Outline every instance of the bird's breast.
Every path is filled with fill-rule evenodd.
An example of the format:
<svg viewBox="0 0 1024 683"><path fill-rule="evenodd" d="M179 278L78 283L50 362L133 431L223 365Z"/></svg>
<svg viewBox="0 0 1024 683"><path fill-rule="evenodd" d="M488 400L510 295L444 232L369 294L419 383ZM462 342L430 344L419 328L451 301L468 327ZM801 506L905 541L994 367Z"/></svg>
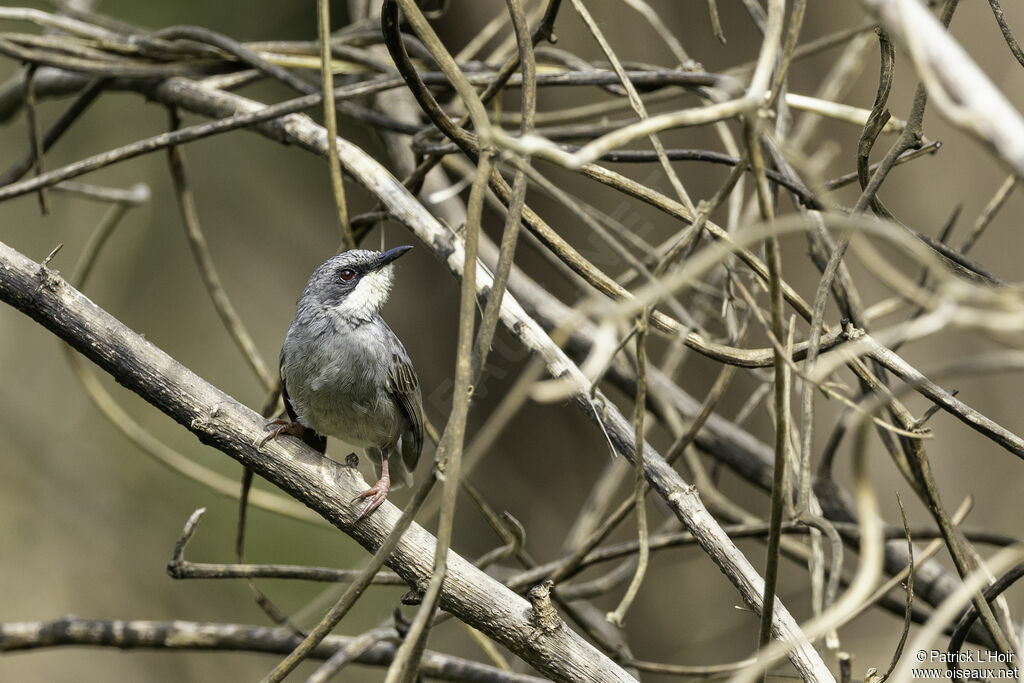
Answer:
<svg viewBox="0 0 1024 683"><path fill-rule="evenodd" d="M393 446L397 441L401 430L401 414L387 390L387 367L382 346L372 331L355 328L315 334L316 330L290 332L283 354L282 370L293 407L301 423L321 434L334 437L356 446L367 447Z"/></svg>

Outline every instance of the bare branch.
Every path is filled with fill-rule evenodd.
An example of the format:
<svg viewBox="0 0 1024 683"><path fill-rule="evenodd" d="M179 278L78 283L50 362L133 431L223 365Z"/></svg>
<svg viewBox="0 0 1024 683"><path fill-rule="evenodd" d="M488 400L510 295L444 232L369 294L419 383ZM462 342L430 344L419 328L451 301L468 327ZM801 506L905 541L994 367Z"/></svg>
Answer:
<svg viewBox="0 0 1024 683"><path fill-rule="evenodd" d="M216 651L245 651L279 655L292 651L299 638L290 630L281 628L271 629L240 624L203 623L180 620L166 622L137 620L133 621L90 619L67 617L50 622L14 622L0 624L0 652L15 652L62 646L90 646L137 649ZM442 680L476 683L541 683L546 679L503 671L483 664L431 651L425 651L421 665L423 675ZM356 663L385 667L392 662L396 647L393 643L379 642L355 656ZM324 660L352 647L357 638L329 635L312 654L312 658Z"/></svg>
<svg viewBox="0 0 1024 683"><path fill-rule="evenodd" d="M387 502L372 516L356 522L358 510L348 502L365 488L365 482L353 469L341 466L300 444L272 441L261 449L256 446L263 433L263 418L212 386L144 340L64 282L58 275L0 243L0 298L36 319L130 388L198 436L201 441L220 450L301 501L370 550L378 548L398 521L399 511ZM538 634L529 620L530 610L524 601L457 555L450 552L447 580L441 594L441 606L519 654L543 672L562 678L581 675L596 680L631 680L621 669L568 628ZM414 523L401 539L387 563L411 586L419 586L430 574L435 538Z"/></svg>

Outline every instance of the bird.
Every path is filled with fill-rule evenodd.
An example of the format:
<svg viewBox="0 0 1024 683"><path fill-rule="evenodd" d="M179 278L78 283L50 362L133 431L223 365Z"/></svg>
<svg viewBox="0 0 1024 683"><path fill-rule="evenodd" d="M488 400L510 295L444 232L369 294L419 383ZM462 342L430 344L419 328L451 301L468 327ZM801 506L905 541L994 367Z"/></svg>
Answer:
<svg viewBox="0 0 1024 683"><path fill-rule="evenodd" d="M355 521L372 513L384 502L392 486L409 485L423 447L423 411L420 384L405 347L379 313L389 296L394 279L393 262L413 247L401 246L385 251L354 249L334 255L313 271L298 302L297 309L282 346L279 365L283 399L288 418L268 420L262 444L283 434L294 435L324 455L328 436L362 448L374 464L379 481L351 501L368 499Z"/></svg>

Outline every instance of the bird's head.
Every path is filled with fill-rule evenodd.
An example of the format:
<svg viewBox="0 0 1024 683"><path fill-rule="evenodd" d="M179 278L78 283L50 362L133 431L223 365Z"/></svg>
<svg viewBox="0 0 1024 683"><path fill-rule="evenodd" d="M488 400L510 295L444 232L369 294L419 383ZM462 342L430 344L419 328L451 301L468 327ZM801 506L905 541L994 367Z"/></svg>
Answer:
<svg viewBox="0 0 1024 683"><path fill-rule="evenodd" d="M332 310L336 313L354 320L366 320L373 317L387 300L391 289L393 278L392 262L410 250L412 246L399 246L384 252L355 249L333 256L315 270L306 286L302 298L309 302L314 302Z"/></svg>

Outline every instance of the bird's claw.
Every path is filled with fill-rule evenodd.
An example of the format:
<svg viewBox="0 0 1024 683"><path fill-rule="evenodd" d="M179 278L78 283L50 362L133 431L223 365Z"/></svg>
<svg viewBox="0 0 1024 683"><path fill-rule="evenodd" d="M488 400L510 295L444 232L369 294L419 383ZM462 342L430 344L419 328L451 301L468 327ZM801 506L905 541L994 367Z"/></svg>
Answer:
<svg viewBox="0 0 1024 683"><path fill-rule="evenodd" d="M292 435L301 438L304 431L304 426L297 422L279 418L266 421L264 428L269 431L259 442L258 447L262 448L268 441L276 439L279 435L284 434Z"/></svg>
<svg viewBox="0 0 1024 683"><path fill-rule="evenodd" d="M369 498L369 500L356 518L357 522L377 509L385 501L390 488L390 483L384 480L380 480L372 487L353 498L351 502L354 503L365 498Z"/></svg>

